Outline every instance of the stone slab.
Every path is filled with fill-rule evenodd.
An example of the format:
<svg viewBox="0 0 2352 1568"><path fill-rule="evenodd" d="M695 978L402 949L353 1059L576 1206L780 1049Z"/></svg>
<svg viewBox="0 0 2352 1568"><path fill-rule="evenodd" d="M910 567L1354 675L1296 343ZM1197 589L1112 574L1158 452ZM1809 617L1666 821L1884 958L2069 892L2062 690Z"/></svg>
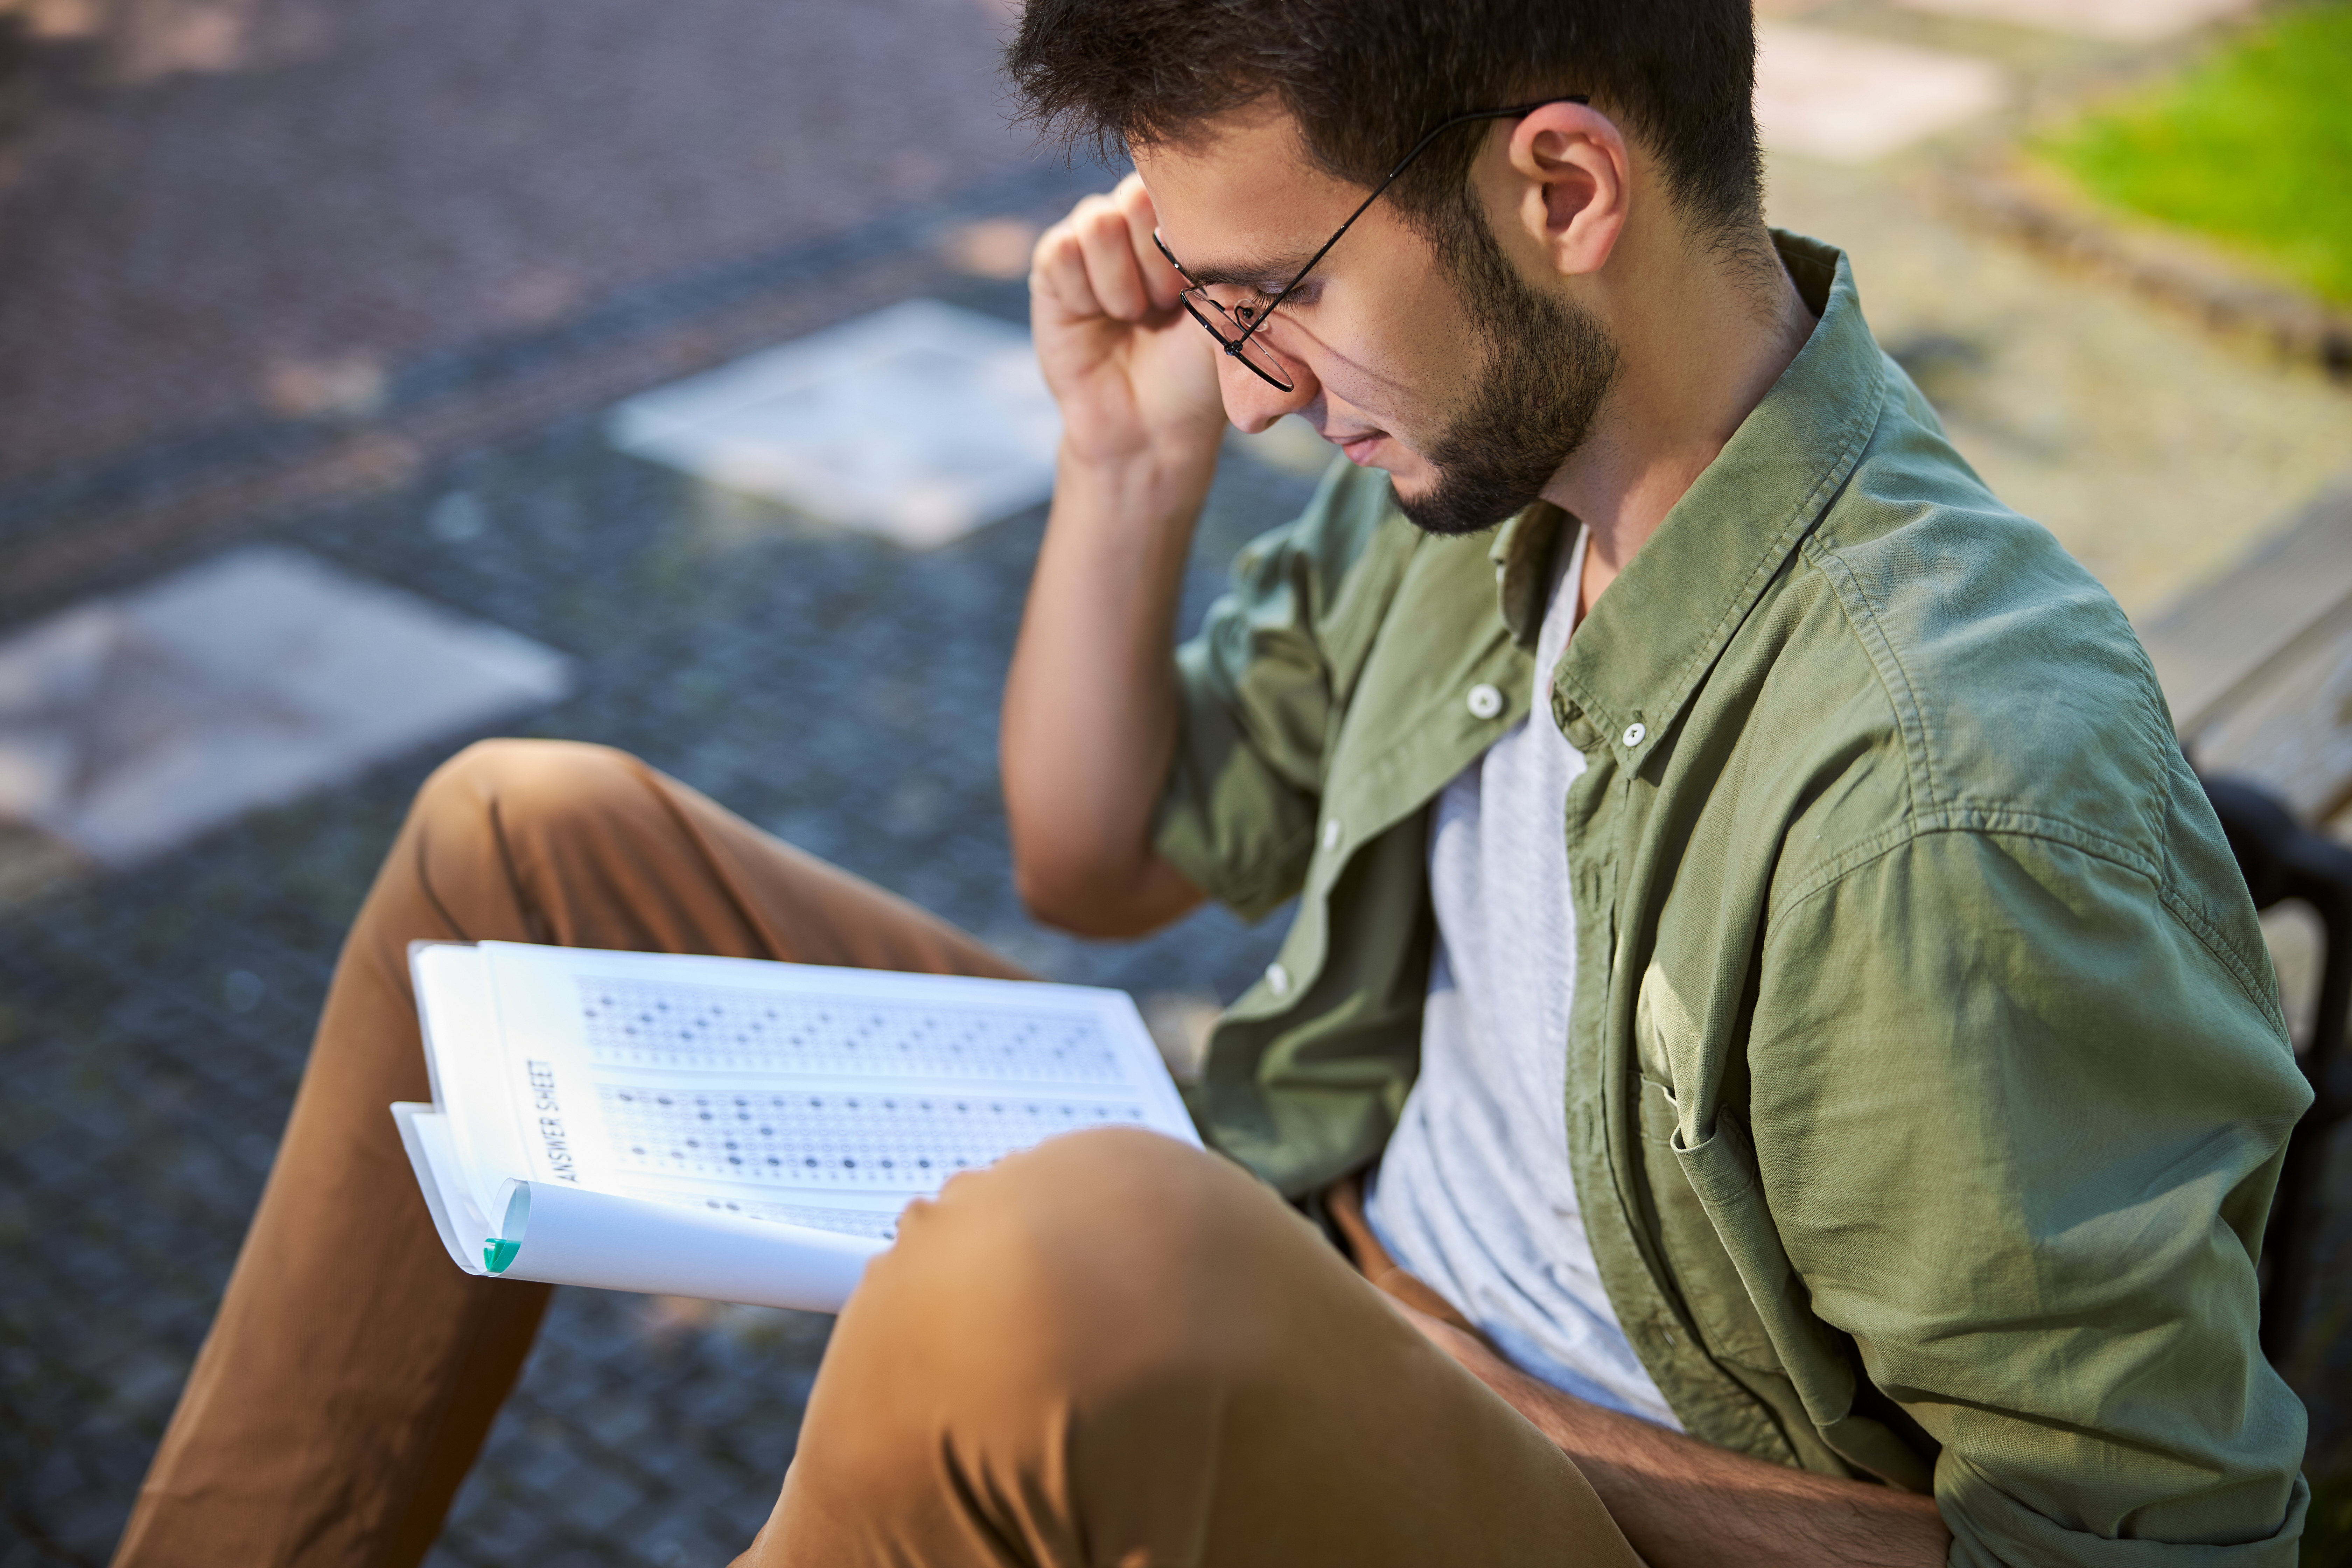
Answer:
<svg viewBox="0 0 2352 1568"><path fill-rule="evenodd" d="M1764 144L1772 151L1848 163L1869 163L1993 110L2006 100L2009 86L2002 71L1990 61L1811 26L1759 21L1757 111Z"/></svg>
<svg viewBox="0 0 2352 1568"><path fill-rule="evenodd" d="M1893 0L1897 6L1910 11L2010 24L2025 27L2128 43L2148 43L2173 37L2252 9L2252 0Z"/></svg>
<svg viewBox="0 0 2352 1568"><path fill-rule="evenodd" d="M137 864L259 806L288 802L423 744L556 700L569 689L568 660L530 640L339 571L296 549L252 545L213 559L132 592L94 600L61 613L0 643L0 818L53 834L100 863Z"/></svg>
<svg viewBox="0 0 2352 1568"><path fill-rule="evenodd" d="M617 447L722 488L752 494L843 526L872 531L912 548L936 547L1050 495L1060 421L1024 330L993 317L929 300L911 300L629 400L614 410L606 429Z"/></svg>

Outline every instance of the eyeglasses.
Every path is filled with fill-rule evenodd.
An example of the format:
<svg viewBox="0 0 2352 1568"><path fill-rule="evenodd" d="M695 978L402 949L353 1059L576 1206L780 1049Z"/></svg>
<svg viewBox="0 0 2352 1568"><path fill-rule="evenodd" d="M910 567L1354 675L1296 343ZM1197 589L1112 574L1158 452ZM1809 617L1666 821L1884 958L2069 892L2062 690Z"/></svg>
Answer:
<svg viewBox="0 0 2352 1568"><path fill-rule="evenodd" d="M1256 302L1222 303L1192 278L1154 229L1154 246L1188 286L1179 298L1188 313L1220 343L1223 352L1281 392L1292 392L1295 384L1279 357L1265 343L1253 341L1274 310L1286 299L1363 214L1440 134L1456 125L1481 121L1520 118L1556 102L1590 103L1588 95L1571 94L1524 105L1465 111L1446 118L1423 135L1332 235L1281 289Z"/></svg>

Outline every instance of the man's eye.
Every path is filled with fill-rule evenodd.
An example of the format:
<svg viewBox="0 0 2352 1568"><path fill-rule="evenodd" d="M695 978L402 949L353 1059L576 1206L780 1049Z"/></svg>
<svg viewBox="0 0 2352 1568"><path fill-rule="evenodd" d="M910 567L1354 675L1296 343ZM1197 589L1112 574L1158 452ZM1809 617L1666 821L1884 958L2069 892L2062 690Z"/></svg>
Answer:
<svg viewBox="0 0 2352 1568"><path fill-rule="evenodd" d="M1218 287L1210 292L1217 306L1237 323L1244 327L1254 325L1273 308L1275 301L1272 296L1261 289L1237 286L1226 285Z"/></svg>
<svg viewBox="0 0 2352 1568"><path fill-rule="evenodd" d="M1244 292L1235 309L1236 314L1245 321L1255 321L1272 310L1276 302L1274 295L1262 290L1252 289Z"/></svg>

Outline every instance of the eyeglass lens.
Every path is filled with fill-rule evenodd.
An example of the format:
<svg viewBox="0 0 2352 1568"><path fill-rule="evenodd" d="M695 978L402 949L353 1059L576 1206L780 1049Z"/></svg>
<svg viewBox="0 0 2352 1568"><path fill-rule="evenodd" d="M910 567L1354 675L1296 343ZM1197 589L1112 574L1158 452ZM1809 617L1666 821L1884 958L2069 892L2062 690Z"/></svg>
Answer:
<svg viewBox="0 0 2352 1568"><path fill-rule="evenodd" d="M1292 391L1295 385L1281 360L1249 328L1255 316L1240 319L1193 280L1156 229L1152 237L1155 247L1188 287L1180 299L1186 311L1223 346L1225 353L1281 391Z"/></svg>
<svg viewBox="0 0 2352 1568"><path fill-rule="evenodd" d="M1225 353L1281 390L1291 390L1293 383L1282 361L1265 344L1262 331L1244 338L1251 321L1234 313L1196 287L1182 296L1186 310L1224 346Z"/></svg>

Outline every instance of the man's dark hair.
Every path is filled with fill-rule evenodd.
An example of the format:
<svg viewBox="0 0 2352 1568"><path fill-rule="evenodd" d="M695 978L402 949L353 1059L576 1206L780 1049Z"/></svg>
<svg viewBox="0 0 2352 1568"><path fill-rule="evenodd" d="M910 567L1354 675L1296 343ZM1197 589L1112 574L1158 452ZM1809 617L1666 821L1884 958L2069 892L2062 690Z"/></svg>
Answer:
<svg viewBox="0 0 2352 1568"><path fill-rule="evenodd" d="M1760 242L1761 167L1753 114L1754 30L1750 0L1028 0L1005 62L1029 118L1070 142L1101 152L1182 142L1212 119L1272 94L1299 124L1310 154L1331 174L1366 187L1375 184L1423 132L1452 113L1585 92L1656 157L1668 189L1697 231L1726 249L1747 253ZM1475 125L1442 137L1390 191L1401 212L1458 259L1465 181L1481 140Z"/></svg>

